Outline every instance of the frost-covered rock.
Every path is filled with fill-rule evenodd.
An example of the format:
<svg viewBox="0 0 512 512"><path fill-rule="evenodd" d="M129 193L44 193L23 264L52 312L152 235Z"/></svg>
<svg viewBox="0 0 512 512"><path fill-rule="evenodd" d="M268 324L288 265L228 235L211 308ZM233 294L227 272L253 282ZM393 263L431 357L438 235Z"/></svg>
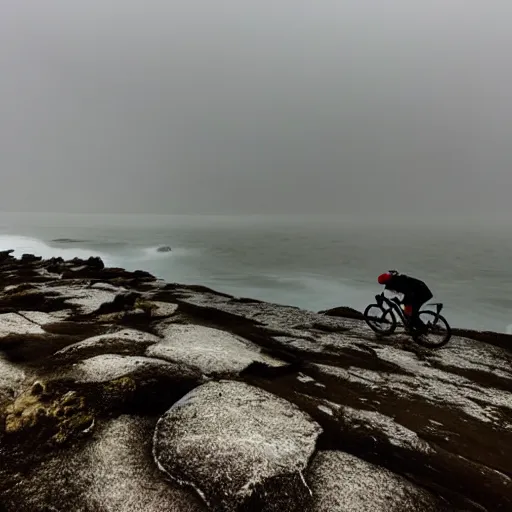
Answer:
<svg viewBox="0 0 512 512"><path fill-rule="evenodd" d="M65 377L78 383L84 383L105 382L117 379L128 375L163 367L169 365L165 362L143 357L114 355L112 354L105 354L86 359L75 365L65 375Z"/></svg>
<svg viewBox="0 0 512 512"><path fill-rule="evenodd" d="M167 303L165 302L155 301L151 303L153 307L152 316L155 317L167 317L171 316L175 314L178 308L178 304Z"/></svg>
<svg viewBox="0 0 512 512"><path fill-rule="evenodd" d="M238 373L255 361L265 363L272 366L280 366L282 363L274 358L264 355L258 347L239 337L222 330L196 325L169 324L161 327L159 331L163 338L159 343L147 348L146 356L159 358L196 367L206 375L217 374L225 375Z"/></svg>
<svg viewBox="0 0 512 512"><path fill-rule="evenodd" d="M177 481L193 486L209 506L220 511L263 510L303 510L311 494L302 475L315 448L316 441L321 431L320 426L294 405L265 391L240 382L222 381L208 383L194 390L173 406L158 422L154 438L154 453L156 461L164 472Z"/></svg>
<svg viewBox="0 0 512 512"><path fill-rule="evenodd" d="M320 451L315 456L307 474L307 479L312 489L314 497L311 512L411 512L441 512L446 509L434 496L403 478L383 468L376 466L354 456L340 451Z"/></svg>
<svg viewBox="0 0 512 512"><path fill-rule="evenodd" d="M90 314L98 310L103 304L113 302L117 295L115 291L109 291L101 289L76 289L71 296L67 299L67 303L77 307L82 314Z"/></svg>
<svg viewBox="0 0 512 512"><path fill-rule="evenodd" d="M146 357L105 354L86 359L64 370L57 378L57 383L70 382L73 387L84 391L91 408L98 414L112 413L114 411L136 411L153 415L162 413L187 393L205 381L201 373L192 368Z"/></svg>
<svg viewBox="0 0 512 512"><path fill-rule="evenodd" d="M428 443L420 439L416 433L396 422L388 416L374 411L360 410L349 407L344 407L342 411L344 422L346 426L354 430L360 429L364 432L373 433L377 432L384 437L384 439L392 445L398 447L418 453L429 454L433 452Z"/></svg>
<svg viewBox="0 0 512 512"><path fill-rule="evenodd" d="M14 393L14 391L18 389L22 382L25 376L25 372L19 367L7 361L0 355L0 392L6 395L10 395Z"/></svg>
<svg viewBox="0 0 512 512"><path fill-rule="evenodd" d="M151 358L134 356L126 356L110 354L105 354L86 359L75 365L63 376L66 378L74 381L77 383L93 383L106 382L128 376L146 375L150 378L153 371L162 370L170 375L174 375L183 379L195 377L195 374L187 367L179 367L171 363Z"/></svg>
<svg viewBox="0 0 512 512"><path fill-rule="evenodd" d="M91 512L101 511L110 512L160 512L164 511L197 512L205 511L204 505L192 490L184 489L166 480L152 460L150 448L154 421L142 418L121 416L99 428L94 438L87 445L79 445L69 451L56 451L48 461L31 463L24 478L18 478L14 486L3 480L7 487L2 496L2 510L9 512L72 511ZM7 477L1 471L5 468L0 468L0 476Z"/></svg>
<svg viewBox="0 0 512 512"><path fill-rule="evenodd" d="M44 331L40 325L21 315L16 313L8 313L4 314L0 314L0 339L13 335L25 335L44 334Z"/></svg>
<svg viewBox="0 0 512 512"><path fill-rule="evenodd" d="M116 332L104 334L92 337L66 347L55 354L57 356L72 355L75 357L79 355L83 356L97 352L124 353L132 353L139 349L144 349L150 345L160 341L157 336L144 332L131 329L123 329Z"/></svg>
<svg viewBox="0 0 512 512"><path fill-rule="evenodd" d="M121 416L106 426L96 442L86 452L89 471L90 485L85 491L86 501L95 505L96 510L114 510L118 512L141 512L162 511L199 512L204 510L204 506L199 498L190 490L186 490L165 480L150 456L151 437L150 432L150 424L147 420L125 416Z"/></svg>

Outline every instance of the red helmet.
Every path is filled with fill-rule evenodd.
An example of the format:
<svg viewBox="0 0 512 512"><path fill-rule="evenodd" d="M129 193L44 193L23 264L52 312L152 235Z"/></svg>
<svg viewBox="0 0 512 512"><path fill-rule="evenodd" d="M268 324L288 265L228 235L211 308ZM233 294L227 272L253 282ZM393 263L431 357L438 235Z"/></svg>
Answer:
<svg viewBox="0 0 512 512"><path fill-rule="evenodd" d="M392 274L388 272L387 273L381 274L378 278L378 283L382 285L387 283L392 278Z"/></svg>

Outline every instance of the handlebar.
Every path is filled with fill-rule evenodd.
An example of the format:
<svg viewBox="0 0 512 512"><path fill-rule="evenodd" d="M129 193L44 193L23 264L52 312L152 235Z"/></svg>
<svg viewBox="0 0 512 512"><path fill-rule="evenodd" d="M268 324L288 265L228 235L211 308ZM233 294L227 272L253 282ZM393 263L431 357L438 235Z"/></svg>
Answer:
<svg viewBox="0 0 512 512"><path fill-rule="evenodd" d="M378 304L380 305L383 301L392 302L400 306L404 304L403 301L396 297L389 298L385 296L384 292L379 293L381 294L376 295L376 299ZM444 303L432 303L428 304L431 306L435 306L435 308L438 315L441 312L444 307Z"/></svg>
<svg viewBox="0 0 512 512"><path fill-rule="evenodd" d="M403 304L401 300L397 297L389 298L385 296L384 292L380 293L382 294L376 295L377 305L378 303L380 307L381 306L383 302L393 303L397 305L399 307Z"/></svg>
<svg viewBox="0 0 512 512"><path fill-rule="evenodd" d="M387 297L383 292L376 296L377 297L387 300L388 301L396 302L397 304L401 304L402 302L402 300L397 297Z"/></svg>

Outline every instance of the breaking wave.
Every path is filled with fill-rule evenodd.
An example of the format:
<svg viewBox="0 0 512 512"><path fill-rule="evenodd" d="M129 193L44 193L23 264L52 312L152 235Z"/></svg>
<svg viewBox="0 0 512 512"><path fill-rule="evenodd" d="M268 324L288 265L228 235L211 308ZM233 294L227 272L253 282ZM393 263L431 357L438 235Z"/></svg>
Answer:
<svg viewBox="0 0 512 512"><path fill-rule="evenodd" d="M163 246L138 247L119 242L97 242L66 238L53 239L48 243L39 239L25 236L11 235L0 235L0 251L9 250L14 250L13 256L20 257L25 253L33 254L48 259L54 257L61 257L67 260L77 257L85 260L91 256L99 256L107 266L112 266L132 269L137 268L152 271L159 270L158 274L162 273L158 265L172 258L179 259L190 255L195 251L182 248L173 249L169 252L159 252L158 249Z"/></svg>
<svg viewBox="0 0 512 512"><path fill-rule="evenodd" d="M106 265L111 265L113 260L111 256L100 251L77 247L52 247L39 239L21 236L5 235L0 235L0 250L14 250L13 256L20 257L25 253L33 254L48 259L54 257L61 257L65 259L71 259L76 257L85 259L91 256L100 256Z"/></svg>

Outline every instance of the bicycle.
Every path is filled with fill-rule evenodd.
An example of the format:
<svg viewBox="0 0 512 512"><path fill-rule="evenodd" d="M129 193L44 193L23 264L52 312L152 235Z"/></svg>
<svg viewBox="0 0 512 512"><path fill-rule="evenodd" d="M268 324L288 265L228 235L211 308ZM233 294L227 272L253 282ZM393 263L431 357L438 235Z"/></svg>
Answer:
<svg viewBox="0 0 512 512"><path fill-rule="evenodd" d="M366 323L374 332L381 336L388 336L394 333L400 319L407 333L410 334L413 340L420 345L429 348L440 348L448 343L452 334L451 328L446 319L440 314L443 308L443 303L430 303L429 306L436 306L436 310L432 311L427 309L420 310L419 317L426 326L426 330L418 331L410 327L408 321L402 308L403 304L398 298L389 299L382 293L375 296L376 303L368 305L363 314ZM435 337L440 335L440 339Z"/></svg>

